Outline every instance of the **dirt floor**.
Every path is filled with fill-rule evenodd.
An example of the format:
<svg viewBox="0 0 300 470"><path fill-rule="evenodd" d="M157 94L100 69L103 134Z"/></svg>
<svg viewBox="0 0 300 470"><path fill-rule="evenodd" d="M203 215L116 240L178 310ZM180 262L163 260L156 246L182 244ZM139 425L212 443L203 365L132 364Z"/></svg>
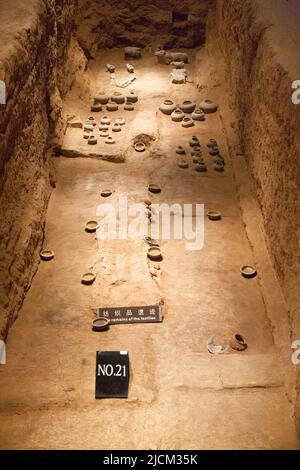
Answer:
<svg viewBox="0 0 300 470"><path fill-rule="evenodd" d="M132 87L140 96L134 112L109 113L115 117L124 116L127 122L110 152L125 155L125 163L117 163L87 156L88 148L80 130L68 131L63 147L65 153L79 149L81 158L53 158L57 176L57 186L53 193L48 210L44 247L55 251L55 259L49 263L41 263L18 319L11 330L7 346L7 366L0 369L0 447L33 449L106 449L285 449L296 448L298 444L290 408L283 384L283 373L275 349L260 276L250 281L240 276L240 265L255 263L251 243L246 233L225 135L219 113L207 117L206 121L186 130L158 111L158 107L166 96L178 102L184 99L217 98L207 87L200 94L195 85L195 61L188 65L189 84L175 86L170 83L170 67L156 64L153 55L144 54L143 60L136 62L136 80ZM85 221L95 218L97 207L102 201L100 191L110 186L115 191L108 201L117 204L119 194L126 194L131 202L141 202L150 197L146 187L150 183L161 184L162 194L150 196L153 202L205 204L205 211L216 209L223 213L221 222L205 221L205 245L200 252L185 251L185 241L162 241L163 260L158 278L151 277L152 264L147 261L147 246L144 241L106 241L99 244L94 236L84 232ZM95 354L96 350L129 350L131 366L129 400L95 400ZM162 324L118 325L103 333L92 332L91 325L96 307L142 305L159 302L163 297L165 318ZM192 134L200 138L208 170L206 174L197 173L188 153L190 167L185 170L178 168L175 150L179 144L187 147ZM93 89L111 90L109 76L103 69L106 62L116 63L127 76L121 51L109 51L92 61L90 72ZM247 351L240 353L229 350L225 355L215 356L208 353L205 342L212 335L221 343L236 333L244 334L249 346ZM216 138L226 162L225 173L215 173L206 145L209 138ZM83 107L74 90L66 104L70 111L84 119L90 115L88 101ZM132 139L139 134L148 134L154 139L144 154L136 153L132 147ZM81 275L93 268L98 277L92 287L80 285ZM109 150L99 137L99 144L92 149L95 154L102 155ZM106 112L94 114L98 122Z"/></svg>

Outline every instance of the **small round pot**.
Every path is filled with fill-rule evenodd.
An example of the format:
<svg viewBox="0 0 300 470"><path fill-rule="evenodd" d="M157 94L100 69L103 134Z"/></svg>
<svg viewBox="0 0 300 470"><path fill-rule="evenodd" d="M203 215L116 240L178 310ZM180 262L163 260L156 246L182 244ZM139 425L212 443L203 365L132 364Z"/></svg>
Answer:
<svg viewBox="0 0 300 470"><path fill-rule="evenodd" d="M193 120L198 121L205 121L205 114L201 109L197 108L197 110L196 108L192 114L192 116Z"/></svg>
<svg viewBox="0 0 300 470"><path fill-rule="evenodd" d="M85 285L92 285L95 281L96 277L94 273L89 272L84 274L83 275L81 281L82 284Z"/></svg>
<svg viewBox="0 0 300 470"><path fill-rule="evenodd" d="M126 98L128 103L134 103L138 102L138 96L132 89L127 96Z"/></svg>
<svg viewBox="0 0 300 470"><path fill-rule="evenodd" d="M209 211L208 213L207 211L207 216L209 220L214 221L218 221L222 219L222 216L220 212L216 211Z"/></svg>
<svg viewBox="0 0 300 470"><path fill-rule="evenodd" d="M192 150L191 151L191 155L193 156L198 155L202 155L202 151L200 147L198 146L194 146Z"/></svg>
<svg viewBox="0 0 300 470"><path fill-rule="evenodd" d="M121 126L124 126L126 122L124 118L117 118L115 122Z"/></svg>
<svg viewBox="0 0 300 470"><path fill-rule="evenodd" d="M157 194L161 192L161 188L158 185L154 184L149 184L148 186L148 190L152 193Z"/></svg>
<svg viewBox="0 0 300 470"><path fill-rule="evenodd" d="M182 122L182 127L187 128L193 127L194 126L194 122L191 118L187 117L185 117Z"/></svg>
<svg viewBox="0 0 300 470"><path fill-rule="evenodd" d="M107 116L103 116L100 121L102 125L107 125L107 126L111 124L111 119Z"/></svg>
<svg viewBox="0 0 300 470"><path fill-rule="evenodd" d="M108 329L110 322L110 320L106 318L102 317L97 317L92 323L92 328L93 330L98 332L101 331L105 331Z"/></svg>
<svg viewBox="0 0 300 470"><path fill-rule="evenodd" d="M95 233L97 230L99 226L99 223L97 221L91 220L87 222L85 227L85 231L89 233Z"/></svg>
<svg viewBox="0 0 300 470"><path fill-rule="evenodd" d="M94 130L94 126L91 124L84 124L84 131L93 132Z"/></svg>
<svg viewBox="0 0 300 470"><path fill-rule="evenodd" d="M107 138L106 136L105 143L108 144L115 144L115 141L113 137L109 136Z"/></svg>
<svg viewBox="0 0 300 470"><path fill-rule="evenodd" d="M218 145L216 140L214 139L210 139L207 144L207 146L208 148L217 147Z"/></svg>
<svg viewBox="0 0 300 470"><path fill-rule="evenodd" d="M120 125L116 123L114 123L112 127L112 131L115 132L121 132L122 128L121 125Z"/></svg>
<svg viewBox="0 0 300 470"><path fill-rule="evenodd" d="M224 172L224 164L221 162L216 162L213 167L215 171L220 172Z"/></svg>
<svg viewBox="0 0 300 470"><path fill-rule="evenodd" d="M95 135L93 134L91 134L88 138L88 144L91 145L96 145L97 143L97 139Z"/></svg>
<svg viewBox="0 0 300 470"><path fill-rule="evenodd" d="M196 103L193 102L188 100L186 100L182 102L179 107L185 113L190 114L194 111L196 107Z"/></svg>
<svg viewBox="0 0 300 470"><path fill-rule="evenodd" d="M101 112L102 110L102 105L100 103L97 103L93 104L91 108L91 112Z"/></svg>
<svg viewBox="0 0 300 470"><path fill-rule="evenodd" d="M211 100L207 99L200 103L200 108L205 114L209 114L214 113L218 110L218 105Z"/></svg>
<svg viewBox="0 0 300 470"><path fill-rule="evenodd" d="M185 149L181 146L178 146L176 150L176 154L181 155L185 155L186 153Z"/></svg>
<svg viewBox="0 0 300 470"><path fill-rule="evenodd" d="M124 106L124 110L127 111L134 111L135 108L134 107L133 103L129 102L126 102Z"/></svg>
<svg viewBox="0 0 300 470"><path fill-rule="evenodd" d="M134 147L135 151L140 152L144 152L146 150L146 146L144 142L136 142L134 145Z"/></svg>
<svg viewBox="0 0 300 470"><path fill-rule="evenodd" d="M118 111L118 104L115 102L111 101L110 100L106 106L107 111L111 112L115 112Z"/></svg>
<svg viewBox="0 0 300 470"><path fill-rule="evenodd" d="M161 104L159 108L161 112L167 115L171 115L176 108L176 104L171 100L167 99Z"/></svg>
<svg viewBox="0 0 300 470"><path fill-rule="evenodd" d="M96 125L96 121L94 117L90 116L86 121L85 124L87 125L91 125L95 127Z"/></svg>
<svg viewBox="0 0 300 470"><path fill-rule="evenodd" d="M125 97L120 92L116 91L111 95L110 100L113 102L119 104L123 104L125 101Z"/></svg>
<svg viewBox="0 0 300 470"><path fill-rule="evenodd" d="M209 152L210 154L210 155L214 156L219 155L220 151L219 153L219 150L217 146L213 147L211 147Z"/></svg>
<svg viewBox="0 0 300 470"><path fill-rule="evenodd" d="M101 132L105 132L109 130L109 126L108 125L104 125L102 123L99 127L99 131Z"/></svg>
<svg viewBox="0 0 300 470"><path fill-rule="evenodd" d="M199 156L194 156L193 159L193 163L196 164L203 164L204 162L204 161L203 157Z"/></svg>
<svg viewBox="0 0 300 470"><path fill-rule="evenodd" d="M104 105L108 103L109 99L109 95L105 93L101 92L100 92L96 94L94 98L94 102L97 103Z"/></svg>
<svg viewBox="0 0 300 470"><path fill-rule="evenodd" d="M102 191L101 192L101 197L106 198L111 196L113 192L111 189L107 189Z"/></svg>
<svg viewBox="0 0 300 470"><path fill-rule="evenodd" d="M247 343L245 341L244 337L238 334L236 334L230 342L230 347L234 350L241 352L241 351L245 351L248 347Z"/></svg>
<svg viewBox="0 0 300 470"><path fill-rule="evenodd" d="M189 165L187 161L183 159L184 160L180 160L178 164L178 167L182 169L186 169L190 166Z"/></svg>
<svg viewBox="0 0 300 470"><path fill-rule="evenodd" d="M171 117L172 121L177 122L181 122L185 116L184 112L179 108L177 108L171 113Z"/></svg>
<svg viewBox="0 0 300 470"><path fill-rule="evenodd" d="M195 171L205 173L203 172L207 172L207 165L206 167L205 163L200 163L196 165L195 166Z"/></svg>
<svg viewBox="0 0 300 470"><path fill-rule="evenodd" d="M55 255L54 251L48 250L43 250L40 254L40 259L43 261L48 261L53 260Z"/></svg>
<svg viewBox="0 0 300 470"><path fill-rule="evenodd" d="M148 258L154 261L158 261L162 259L162 253L160 248L152 246L152 247L149 248L147 254Z"/></svg>
<svg viewBox="0 0 300 470"><path fill-rule="evenodd" d="M92 132L90 131L84 131L83 136L84 139L88 139L90 136Z"/></svg>
<svg viewBox="0 0 300 470"><path fill-rule="evenodd" d="M108 130L106 131L101 131L100 133L100 137L105 138L109 136L109 134Z"/></svg>
<svg viewBox="0 0 300 470"><path fill-rule="evenodd" d="M257 276L257 271L252 266L246 265L241 267L241 272L242 276L248 279L249 279L253 278Z"/></svg>
<svg viewBox="0 0 300 470"><path fill-rule="evenodd" d="M200 143L199 139L195 136L193 136L189 142L190 147L199 147L200 149Z"/></svg>

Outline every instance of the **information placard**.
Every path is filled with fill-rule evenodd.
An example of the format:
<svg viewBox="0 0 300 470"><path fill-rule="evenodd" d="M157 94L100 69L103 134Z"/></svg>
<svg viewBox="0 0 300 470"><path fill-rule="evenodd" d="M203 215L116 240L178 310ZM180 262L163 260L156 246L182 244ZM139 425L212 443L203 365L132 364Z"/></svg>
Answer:
<svg viewBox="0 0 300 470"><path fill-rule="evenodd" d="M106 308L97 308L96 313L97 317L103 317L109 319L111 324L139 323L157 323L163 321L162 305L156 305L154 306L128 307Z"/></svg>
<svg viewBox="0 0 300 470"><path fill-rule="evenodd" d="M129 355L127 351L97 351L96 356L96 389L95 398L128 398L129 374Z"/></svg>

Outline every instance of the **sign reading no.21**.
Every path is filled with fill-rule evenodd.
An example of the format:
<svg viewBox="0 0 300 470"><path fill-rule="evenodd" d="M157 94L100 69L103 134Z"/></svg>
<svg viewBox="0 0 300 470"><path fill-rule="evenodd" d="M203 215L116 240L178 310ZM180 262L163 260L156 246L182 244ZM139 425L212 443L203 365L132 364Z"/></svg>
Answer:
<svg viewBox="0 0 300 470"><path fill-rule="evenodd" d="M127 351L98 351L96 357L96 398L128 398L129 373L129 356Z"/></svg>

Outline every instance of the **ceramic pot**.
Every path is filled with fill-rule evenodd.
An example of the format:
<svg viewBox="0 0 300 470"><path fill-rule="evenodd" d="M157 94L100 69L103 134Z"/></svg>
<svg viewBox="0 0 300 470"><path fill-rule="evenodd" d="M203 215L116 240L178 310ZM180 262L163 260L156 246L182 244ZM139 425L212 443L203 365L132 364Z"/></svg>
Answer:
<svg viewBox="0 0 300 470"><path fill-rule="evenodd" d="M197 108L197 110L196 108L192 114L192 118L197 121L205 121L205 114L201 109Z"/></svg>
<svg viewBox="0 0 300 470"><path fill-rule="evenodd" d="M135 103L138 102L138 96L132 89L127 96L127 102L131 103Z"/></svg>
<svg viewBox="0 0 300 470"><path fill-rule="evenodd" d="M179 106L181 110L185 113L192 114L196 107L196 103L192 102L188 100L186 100Z"/></svg>
<svg viewBox="0 0 300 470"><path fill-rule="evenodd" d="M133 111L135 109L133 103L129 102L126 102L124 106L124 110L129 111Z"/></svg>
<svg viewBox="0 0 300 470"><path fill-rule="evenodd" d="M161 104L159 108L161 112L167 115L171 115L176 108L176 107L175 103L171 100L167 99Z"/></svg>
<svg viewBox="0 0 300 470"><path fill-rule="evenodd" d="M99 103L104 105L108 103L109 99L109 95L103 92L100 92L95 95L94 100L95 103Z"/></svg>
<svg viewBox="0 0 300 470"><path fill-rule="evenodd" d="M200 163L195 166L195 170L198 172L207 172L207 165L206 167L205 163Z"/></svg>
<svg viewBox="0 0 300 470"><path fill-rule="evenodd" d="M200 109L206 114L215 113L218 109L218 105L211 100L207 99L200 103Z"/></svg>
<svg viewBox="0 0 300 470"><path fill-rule="evenodd" d="M181 122L185 116L184 112L179 108L177 108L171 113L171 117L172 121L177 122Z"/></svg>
<svg viewBox="0 0 300 470"><path fill-rule="evenodd" d="M190 147L199 147L200 149L200 143L199 139L195 136L193 136L189 142Z"/></svg>
<svg viewBox="0 0 300 470"><path fill-rule="evenodd" d="M179 161L178 166L178 167L182 169L186 169L190 166L189 165L187 161L183 159L184 160Z"/></svg>
<svg viewBox="0 0 300 470"><path fill-rule="evenodd" d="M113 102L119 104L123 104L125 101L125 99L123 95L122 94L122 93L116 91L111 95L110 100Z"/></svg>
<svg viewBox="0 0 300 470"><path fill-rule="evenodd" d="M102 105L99 103L94 103L91 108L91 112L101 112L102 110Z"/></svg>
<svg viewBox="0 0 300 470"><path fill-rule="evenodd" d="M115 141L113 137L109 136L105 139L105 143L108 144L115 144Z"/></svg>
<svg viewBox="0 0 300 470"><path fill-rule="evenodd" d="M96 145L97 143L97 139L95 135L93 134L91 134L88 138L88 144L91 145Z"/></svg>
<svg viewBox="0 0 300 470"><path fill-rule="evenodd" d="M108 126L110 125L111 121L111 119L107 116L103 116L101 119L101 124Z"/></svg>
<svg viewBox="0 0 300 470"><path fill-rule="evenodd" d="M122 126L116 123L114 125L113 123L112 130L114 132L121 132L122 128L120 127Z"/></svg>
<svg viewBox="0 0 300 470"><path fill-rule="evenodd" d="M181 155L185 155L186 153L185 149L181 146L179 146L178 148L177 146L176 153L176 154Z"/></svg>
<svg viewBox="0 0 300 470"><path fill-rule="evenodd" d="M194 126L194 122L191 118L187 117L185 117L182 122L182 127L187 128L193 127Z"/></svg>
<svg viewBox="0 0 300 470"><path fill-rule="evenodd" d="M117 103L110 100L107 105L106 107L107 111L112 112L118 111L118 105Z"/></svg>

